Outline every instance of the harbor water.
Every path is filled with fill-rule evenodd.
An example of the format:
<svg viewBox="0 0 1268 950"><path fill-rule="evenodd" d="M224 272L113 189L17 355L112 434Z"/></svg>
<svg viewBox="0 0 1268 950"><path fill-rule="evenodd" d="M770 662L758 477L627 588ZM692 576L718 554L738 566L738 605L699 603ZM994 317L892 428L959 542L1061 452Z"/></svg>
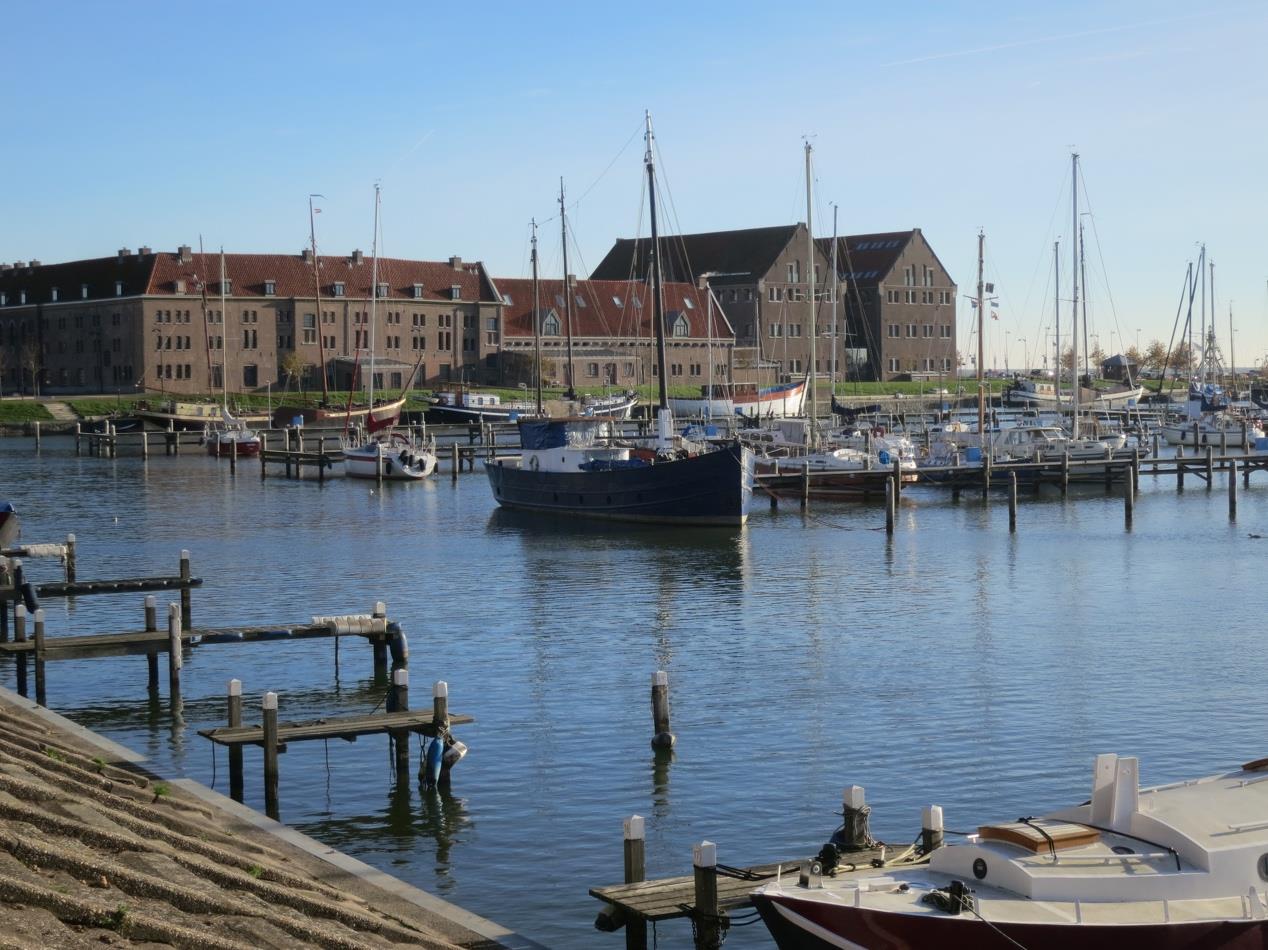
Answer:
<svg viewBox="0 0 1268 950"><path fill-rule="evenodd" d="M195 626L299 622L316 615L365 612L381 599L409 637L412 707L427 708L435 679L449 682L449 708L477 720L454 731L471 749L443 795L393 781L387 740L293 744L281 758L280 817L303 832L553 948L623 948L624 937L593 930L598 905L586 889L622 880L622 818L646 816L648 877L690 873L692 844L709 839L729 866L794 859L815 853L837 825L843 787L865 785L876 837L904 846L918 835L922 805L940 803L953 830L1085 801L1095 753L1139 754L1144 784L1201 776L1268 754L1262 659L1264 555L1268 548L1268 475L1255 472L1231 522L1224 474L1212 486L1142 473L1132 529L1125 529L1120 492L1089 485L1022 495L1016 534L1009 534L1006 497L917 486L905 491L892 539L880 505L786 503L773 513L759 495L745 529L670 529L546 519L497 510L482 472L416 484L260 479L256 460L230 467L189 448L181 457L76 457L69 437L0 440L0 498L17 506L28 544L77 536L79 579L175 574L182 547L205 584L192 593ZM186 654L181 721L147 691L142 657L49 663L50 707L150 758L153 769L228 790L227 758L196 732L223 723L227 680L243 680L247 723L258 722L261 694L277 691L282 721L369 712L384 700L363 640L319 640L195 647ZM46 602L48 636L141 630L139 594ZM657 669L668 671L676 749L670 763L653 757L649 685ZM246 750L246 803L263 810L260 751ZM727 947L771 946L761 923L731 928ZM690 947L690 925L680 920L657 927L658 947ZM59 579L54 561L27 561L29 579ZM13 663L2 662L0 684L15 687Z"/></svg>

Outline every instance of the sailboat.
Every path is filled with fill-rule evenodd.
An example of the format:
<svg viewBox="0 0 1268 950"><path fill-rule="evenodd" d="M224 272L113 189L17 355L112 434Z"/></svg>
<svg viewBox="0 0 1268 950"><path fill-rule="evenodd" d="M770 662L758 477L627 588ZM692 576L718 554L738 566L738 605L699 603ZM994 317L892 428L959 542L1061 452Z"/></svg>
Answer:
<svg viewBox="0 0 1268 950"><path fill-rule="evenodd" d="M218 423L209 423L203 432L208 454L214 457L231 457L257 456L261 448L261 440L258 434L249 428L243 420L236 418L230 413L227 396L228 388L228 347L222 351L222 394L221 417ZM220 313L225 313L225 272L224 253L222 248L220 256Z"/></svg>
<svg viewBox="0 0 1268 950"><path fill-rule="evenodd" d="M367 436L364 440L345 440L344 450L345 472L350 477L383 480L412 481L423 479L434 471L436 464L434 444L423 444L406 433L393 430L400 411L377 417L375 408L370 408L365 420ZM374 407L374 359L376 320L376 303L379 293L377 278L377 247L379 235L380 188L376 183L369 317L369 369L367 389L368 406Z"/></svg>
<svg viewBox="0 0 1268 950"><path fill-rule="evenodd" d="M635 448L614 439L612 423L592 416L561 419L521 419L518 424L523 452L519 458L485 462L485 468L495 500L505 508L633 522L647 522L680 525L742 525L747 520L753 485L753 458L748 449L734 441L719 445L690 443L676 438L667 396L667 373L663 298L658 236L652 123L647 114L644 163L648 181L653 315L657 351L659 395L658 436L655 448Z"/></svg>

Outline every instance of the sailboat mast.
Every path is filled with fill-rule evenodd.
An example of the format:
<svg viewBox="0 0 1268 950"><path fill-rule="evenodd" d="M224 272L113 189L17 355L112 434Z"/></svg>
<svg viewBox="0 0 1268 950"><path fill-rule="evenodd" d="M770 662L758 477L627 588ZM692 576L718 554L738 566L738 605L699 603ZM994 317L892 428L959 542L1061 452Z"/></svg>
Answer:
<svg viewBox="0 0 1268 950"><path fill-rule="evenodd" d="M1079 436L1080 383L1078 371L1079 357L1078 320L1079 284L1078 255L1072 255L1072 285L1071 334L1073 351L1072 370L1073 383L1072 390L1072 406L1073 410L1072 429L1072 437L1076 440ZM1072 236L1077 232L1079 223L1077 195L1078 187L1078 153L1072 153Z"/></svg>
<svg viewBox="0 0 1268 950"><path fill-rule="evenodd" d="M373 412L375 356L376 305L378 292L377 273L377 245L379 233L380 187L376 182L375 189L374 230L372 241L372 273L371 277L368 342L369 356L368 411Z"/></svg>
<svg viewBox="0 0 1268 950"><path fill-rule="evenodd" d="M645 164L648 180L651 252L650 267L654 328L657 350L657 359L659 399L659 409L668 410L666 349L663 306L662 279L660 268L659 241L656 210L655 174L653 152L653 133L650 112L645 112L646 127L645 138L646 143Z"/></svg>
<svg viewBox="0 0 1268 950"><path fill-rule="evenodd" d="M1210 366L1215 354L1215 343L1216 305L1214 263L1212 259L1208 264L1210 275L1210 320L1209 339L1206 346L1208 353L1205 357L1208 367L1207 372L1209 376L1214 376L1214 367ZM1218 384L1218 380L1212 381Z"/></svg>
<svg viewBox="0 0 1268 950"><path fill-rule="evenodd" d="M543 413L541 362L540 310L540 293L538 261L537 225L534 218L531 222L532 233L531 242L531 253L533 300L534 369L536 396L536 414L540 417Z"/></svg>
<svg viewBox="0 0 1268 950"><path fill-rule="evenodd" d="M1235 351L1232 302L1231 299L1229 304L1230 352L1231 395L1230 398L1236 398L1237 390L1237 379L1235 357Z"/></svg>
<svg viewBox="0 0 1268 950"><path fill-rule="evenodd" d="M322 388L322 405L326 404L329 398L326 360L324 350L324 330L321 305L319 265L315 240L315 214L312 199L323 196L311 193L309 197L310 217L310 239L312 254L316 309L316 315Z"/></svg>
<svg viewBox="0 0 1268 950"><path fill-rule="evenodd" d="M1087 300L1088 296L1087 287L1085 247L1084 238L1084 226L1080 220L1079 229L1079 247L1080 277L1084 290L1081 303L1081 314L1083 325L1084 375L1090 377L1089 361L1090 357L1090 351L1088 340Z"/></svg>
<svg viewBox="0 0 1268 950"><path fill-rule="evenodd" d="M1206 385L1207 380L1206 352L1207 298L1207 290L1206 277L1207 273L1205 247L1203 244L1200 261L1201 279L1201 331L1200 342L1201 350L1199 362L1199 371L1202 385Z"/></svg>
<svg viewBox="0 0 1268 950"><path fill-rule="evenodd" d="M208 274L206 266L202 235L199 234L199 269L202 275L200 279L200 303L202 318L209 387L214 385L213 380L212 344L208 316L208 301L207 292Z"/></svg>
<svg viewBox="0 0 1268 950"><path fill-rule="evenodd" d="M1059 317L1060 305L1059 287L1060 277L1059 254L1059 241L1054 241L1053 256L1054 275L1053 279L1054 295L1054 330L1055 334L1054 389L1058 410L1061 405L1060 387L1062 378L1062 366L1060 342L1060 321Z"/></svg>
<svg viewBox="0 0 1268 950"><path fill-rule="evenodd" d="M817 403L815 383L817 372L816 349L815 264L813 236L813 206L811 158L812 145L807 140L805 147L806 196L807 204L807 274L808 286L807 301L809 312L808 326L809 334L809 346L808 371L810 404L809 427L810 444L812 448L817 446L816 424L817 416Z"/></svg>
<svg viewBox="0 0 1268 950"><path fill-rule="evenodd" d="M559 198L561 229L563 272L563 296L565 312L567 359L568 388L565 397L569 399L576 399L572 332L573 296L569 281L567 246L567 228L565 202L564 182L561 176Z"/></svg>
<svg viewBox="0 0 1268 950"><path fill-rule="evenodd" d="M980 445L984 454L988 449L988 442L986 438L986 426L984 368L984 321L983 317L985 301L984 296L984 230L979 229L978 241L977 294L976 300L978 346L977 361L978 417L978 429Z"/></svg>
<svg viewBox="0 0 1268 950"><path fill-rule="evenodd" d="M223 320L225 313L225 258L222 246L220 252L220 271L219 290L221 315ZM228 363L228 346L222 354L222 395L224 411L227 412Z"/></svg>

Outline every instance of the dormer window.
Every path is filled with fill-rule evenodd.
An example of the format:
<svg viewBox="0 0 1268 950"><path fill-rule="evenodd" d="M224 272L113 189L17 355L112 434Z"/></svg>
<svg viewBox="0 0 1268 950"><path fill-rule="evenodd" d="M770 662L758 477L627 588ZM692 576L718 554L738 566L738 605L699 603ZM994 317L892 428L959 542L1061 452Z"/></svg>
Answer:
<svg viewBox="0 0 1268 950"><path fill-rule="evenodd" d="M507 306L512 306L513 302L512 298L510 294L504 293L502 296L502 302Z"/></svg>
<svg viewBox="0 0 1268 950"><path fill-rule="evenodd" d="M451 290L451 299L456 300L461 300L461 285L451 285L450 292Z"/></svg>
<svg viewBox="0 0 1268 950"><path fill-rule="evenodd" d="M685 308L689 310L694 309L695 305L691 298L685 296L684 301Z"/></svg>
<svg viewBox="0 0 1268 950"><path fill-rule="evenodd" d="M412 290L412 295L414 299L421 299L423 296L423 285L420 283L414 283Z"/></svg>
<svg viewBox="0 0 1268 950"><path fill-rule="evenodd" d="M57 302L59 297L58 288L54 286L51 289L51 302Z"/></svg>
<svg viewBox="0 0 1268 950"><path fill-rule="evenodd" d="M389 293L389 285L385 282L380 282L377 286L376 296L381 299L387 297Z"/></svg>
<svg viewBox="0 0 1268 950"><path fill-rule="evenodd" d="M89 295L88 292L88 285L85 283L81 285L81 299L87 299Z"/></svg>
<svg viewBox="0 0 1268 950"><path fill-rule="evenodd" d="M582 309L586 306L585 301L581 295L575 295L575 299L576 305L578 309Z"/></svg>
<svg viewBox="0 0 1268 950"><path fill-rule="evenodd" d="M614 305L619 308L623 308L624 304L620 296L614 295L612 298Z"/></svg>
<svg viewBox="0 0 1268 950"><path fill-rule="evenodd" d="M671 334L674 337L689 337L689 324L687 319L683 314L679 313L673 316Z"/></svg>
<svg viewBox="0 0 1268 950"><path fill-rule="evenodd" d="M19 302L22 306L26 304L26 291L21 289L19 298Z"/></svg>
<svg viewBox="0 0 1268 950"><path fill-rule="evenodd" d="M228 295L232 294L232 279L222 279L220 289L222 294Z"/></svg>
<svg viewBox="0 0 1268 950"><path fill-rule="evenodd" d="M558 336L560 332L560 321L555 313L551 311L546 316L543 321L542 328L542 334L548 336Z"/></svg>
<svg viewBox="0 0 1268 950"><path fill-rule="evenodd" d="M338 297L343 297L345 293L345 282L338 281L333 283L333 296Z"/></svg>
<svg viewBox="0 0 1268 950"><path fill-rule="evenodd" d="M0 292L0 306L7 306L7 293Z"/></svg>
<svg viewBox="0 0 1268 950"><path fill-rule="evenodd" d="M123 281L117 280L115 283L115 296L122 296L124 287Z"/></svg>
<svg viewBox="0 0 1268 950"><path fill-rule="evenodd" d="M276 281L272 280L266 280L264 283L264 292L265 296L276 296Z"/></svg>

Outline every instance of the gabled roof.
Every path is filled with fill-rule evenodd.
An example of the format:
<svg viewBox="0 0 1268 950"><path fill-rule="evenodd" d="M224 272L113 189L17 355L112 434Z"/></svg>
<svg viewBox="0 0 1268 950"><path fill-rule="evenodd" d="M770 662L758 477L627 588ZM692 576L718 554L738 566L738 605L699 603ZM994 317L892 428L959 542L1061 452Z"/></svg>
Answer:
<svg viewBox="0 0 1268 950"><path fill-rule="evenodd" d="M918 229L905 231L843 236L837 237L837 268L842 280L860 285L874 285L885 279L914 236L918 233ZM830 262L832 253L832 238L818 240L821 251Z"/></svg>
<svg viewBox="0 0 1268 950"><path fill-rule="evenodd" d="M449 263L380 258L377 263L377 281L387 286L386 300L453 300L451 287L459 287L459 300L492 302L495 298L481 263L459 263L456 268ZM300 255L266 254L225 254L225 276L230 282L232 297L265 296L265 281L274 281L274 296L312 299L314 295L314 275L311 262ZM209 295L218 293L220 265L218 253L194 254L189 262L182 263L178 254L159 253L147 294L175 294L177 280L185 279L187 293L197 293L201 281L206 281ZM374 264L368 256L320 256L319 260L322 298L331 298L334 283L344 283L343 298L369 300ZM414 298L414 284L422 285L422 298Z"/></svg>
<svg viewBox="0 0 1268 950"><path fill-rule="evenodd" d="M667 281L693 281L709 271L720 276L712 283L727 283L726 275L733 275L731 279L750 283L764 277L803 224L659 237L662 266ZM619 239L591 275L591 280L613 280L646 279L648 269L650 239Z"/></svg>
<svg viewBox="0 0 1268 950"><path fill-rule="evenodd" d="M573 336L592 338L654 338L653 313L649 287L640 281L580 280L571 289L580 302L573 301ZM691 284L674 282L663 285L667 335L672 333L672 321L679 316L688 319L688 336L695 338L731 339L735 333L717 303L713 305L713 327L710 335L705 293ZM533 280L520 278L497 278L496 283L504 304L502 329L504 337L533 337ZM539 307L543 318L552 311L558 316L562 328L565 315L562 279L539 281Z"/></svg>

